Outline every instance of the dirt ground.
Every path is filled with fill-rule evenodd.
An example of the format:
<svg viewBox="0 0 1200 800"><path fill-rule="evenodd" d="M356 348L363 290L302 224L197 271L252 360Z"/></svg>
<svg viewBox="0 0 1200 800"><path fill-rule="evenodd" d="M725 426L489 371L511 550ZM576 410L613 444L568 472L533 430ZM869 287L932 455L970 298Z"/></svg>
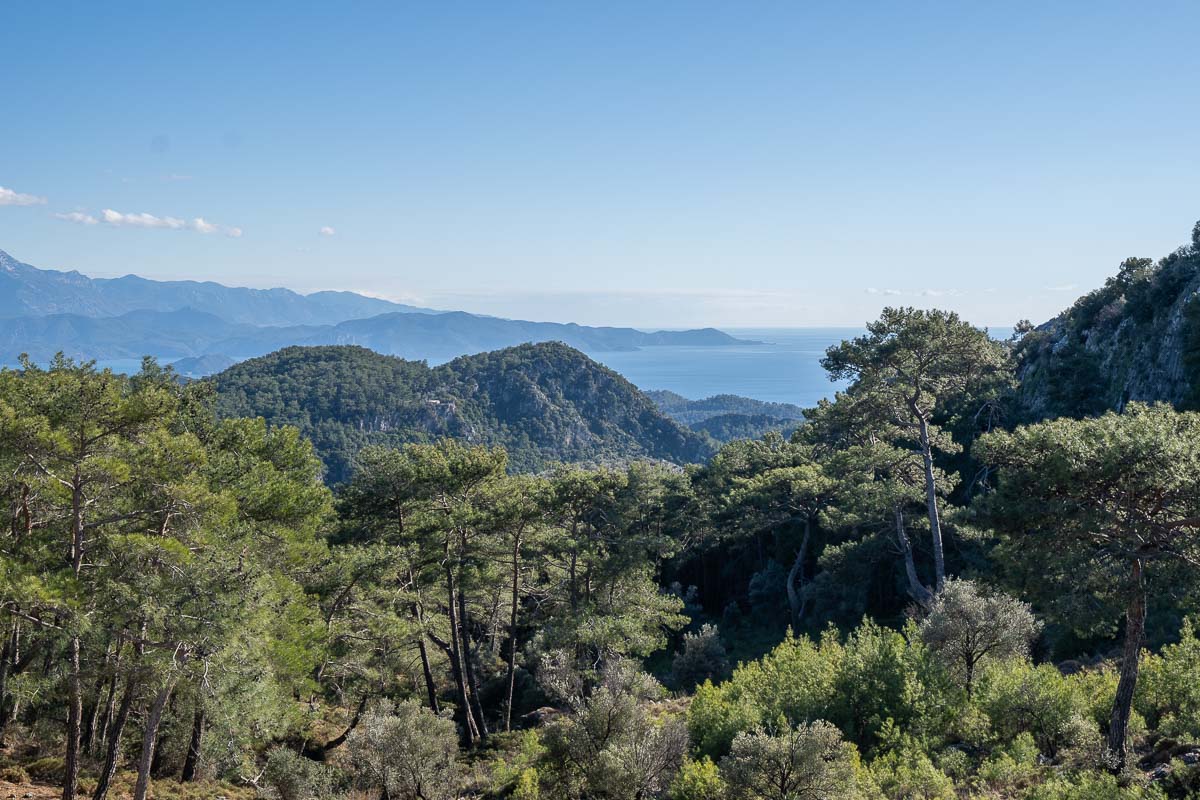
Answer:
<svg viewBox="0 0 1200 800"><path fill-rule="evenodd" d="M0 800L50 800L59 798L62 792L60 788L27 784L19 785L0 781Z"/></svg>

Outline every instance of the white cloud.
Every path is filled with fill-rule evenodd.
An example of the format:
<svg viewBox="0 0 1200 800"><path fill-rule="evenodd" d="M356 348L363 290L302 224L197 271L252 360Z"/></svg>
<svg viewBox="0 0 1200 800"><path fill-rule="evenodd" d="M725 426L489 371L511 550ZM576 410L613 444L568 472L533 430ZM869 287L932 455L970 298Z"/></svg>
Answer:
<svg viewBox="0 0 1200 800"><path fill-rule="evenodd" d="M95 225L99 221L93 216L86 213L76 211L67 213L56 213L54 216L59 219L86 225Z"/></svg>
<svg viewBox="0 0 1200 800"><path fill-rule="evenodd" d="M898 296L904 293L901 290L889 288L880 288L870 287L866 289L866 293L874 295Z"/></svg>
<svg viewBox="0 0 1200 800"><path fill-rule="evenodd" d="M335 228L328 226L324 226L319 229L319 235L330 237L336 234Z"/></svg>
<svg viewBox="0 0 1200 800"><path fill-rule="evenodd" d="M140 213L124 213L111 209L103 209L98 218L88 213L79 211L55 214L55 218L86 225L94 225L100 223L115 227L135 227L152 229L189 230L203 234L223 233L229 237L238 238L244 233L240 227L232 226L227 227L210 222L200 216L189 220L168 216L158 216L144 212Z"/></svg>
<svg viewBox="0 0 1200 800"><path fill-rule="evenodd" d="M1068 292L1077 290L1077 284L1072 283L1045 287L1047 291L1056 292Z"/></svg>
<svg viewBox="0 0 1200 800"><path fill-rule="evenodd" d="M21 206L40 205L46 203L46 198L28 194L19 193L6 187L0 186L0 206Z"/></svg>
<svg viewBox="0 0 1200 800"><path fill-rule="evenodd" d="M160 228L177 230L185 228L187 224L184 220L172 217L160 217L148 213L126 214L110 209L104 209L101 213L101 220L106 224L116 226L124 226L150 228Z"/></svg>

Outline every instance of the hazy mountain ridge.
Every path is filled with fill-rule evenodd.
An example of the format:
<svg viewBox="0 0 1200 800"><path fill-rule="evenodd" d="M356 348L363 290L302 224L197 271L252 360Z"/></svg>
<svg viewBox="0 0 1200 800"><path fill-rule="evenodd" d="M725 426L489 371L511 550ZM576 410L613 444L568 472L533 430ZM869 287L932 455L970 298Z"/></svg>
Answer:
<svg viewBox="0 0 1200 800"><path fill-rule="evenodd" d="M716 346L750 344L714 329L646 332L635 329L514 320L460 312L434 312L345 292L322 292L305 296L286 289L259 290L230 288L214 283L152 281L133 276L115 279L91 279L79 273L43 270L18 262L0 250L0 363L12 363L23 352L42 362L60 351L79 359L135 359L150 354L165 360L218 355L237 360L263 355L288 346L359 344L385 354L441 362L460 356L535 342L558 341L588 352L610 352L662 345Z"/></svg>
<svg viewBox="0 0 1200 800"><path fill-rule="evenodd" d="M47 360L59 351L81 359L126 359L150 354L165 360L223 354L237 360L260 356L288 346L359 345L381 353L419 360L445 361L455 357L528 343L559 341L589 352L607 352L673 343L695 344L695 337L711 343L740 344L744 342L714 330L647 333L630 328L592 328L578 325L507 320L458 312L431 314L394 313L332 325L258 326L228 322L208 312L186 309L164 312L140 310L107 319L70 314L0 319L0 361L13 362L20 353L27 353L36 360Z"/></svg>
<svg viewBox="0 0 1200 800"><path fill-rule="evenodd" d="M364 444L398 444L448 437L507 447L513 470L538 471L558 462L603 463L649 458L682 464L700 461L713 453L712 440L667 418L632 383L578 351L560 343L540 343L459 358L436 368L352 346L292 347L238 364L209 379L215 387L219 412L226 416L262 416L272 424L294 424L313 441L327 467L327 479L336 483L348 476L354 455Z"/></svg>
<svg viewBox="0 0 1200 800"><path fill-rule="evenodd" d="M225 286L211 281L156 281L132 275L115 278L91 278L77 271L44 270L19 261L0 249L0 318L27 317L68 314L90 317L116 317L135 310L172 311L190 309L211 313L229 322L257 325L333 324L346 320L399 311L411 313L437 313L430 310L348 292L325 291L306 295L284 288L258 289Z"/></svg>

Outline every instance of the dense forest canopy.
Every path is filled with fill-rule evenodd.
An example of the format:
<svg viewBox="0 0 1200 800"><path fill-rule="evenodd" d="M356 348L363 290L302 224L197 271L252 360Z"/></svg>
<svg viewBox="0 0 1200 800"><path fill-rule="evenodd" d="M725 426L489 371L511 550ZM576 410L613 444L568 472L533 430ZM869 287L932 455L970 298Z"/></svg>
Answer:
<svg viewBox="0 0 1200 800"><path fill-rule="evenodd" d="M216 380L184 383L152 362L128 378L68 360L0 372L0 490L7 516L0 540L0 781L46 781L72 797L479 798L606 800L814 800L1190 798L1200 792L1200 644L1196 624L1200 554L1200 415L1165 403L1099 402L1056 416L1017 377L1062 368L1044 360L1046 328L1001 344L950 312L887 308L862 336L829 349L823 366L849 388L812 410L793 434L734 440L687 467L711 442L663 417L644 395L563 345L537 345L462 359L435 369L350 348L293 349L229 370ZM1197 260L1199 242L1158 264L1128 262L1101 295L1122 331L1156 324L1138 297L1188 283L1174 273ZM610 458L614 441L646 458Z"/></svg>

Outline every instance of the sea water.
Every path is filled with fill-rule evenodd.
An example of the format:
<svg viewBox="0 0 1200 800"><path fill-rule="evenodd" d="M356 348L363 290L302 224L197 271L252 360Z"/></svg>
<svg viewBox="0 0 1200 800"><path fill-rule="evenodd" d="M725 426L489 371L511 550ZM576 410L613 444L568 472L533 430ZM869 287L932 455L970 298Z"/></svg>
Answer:
<svg viewBox="0 0 1200 800"><path fill-rule="evenodd" d="M712 347L656 346L629 352L591 353L592 357L621 374L643 390L667 389L691 399L699 399L718 394L733 394L766 401L791 403L804 407L815 406L822 398L831 398L843 385L831 381L819 362L829 347L863 333L862 328L821 328L771 329L725 328L725 332L740 339L754 340L761 344Z"/></svg>
<svg viewBox="0 0 1200 800"><path fill-rule="evenodd" d="M595 353L590 355L619 373L643 390L667 389L690 399L701 399L717 394L734 394L765 401L792 403L807 408L845 388L845 383L831 381L820 363L829 347L864 333L864 328L722 328L736 338L758 341L762 344L713 347L649 347L633 352ZM992 338L1003 339L1011 335L1012 328L990 328Z"/></svg>
<svg viewBox="0 0 1200 800"><path fill-rule="evenodd" d="M615 370L643 390L667 389L690 399L701 399L717 394L733 394L765 401L792 403L804 407L814 407L822 398L830 398L845 385L830 381L820 362L828 347L864 333L863 328L728 328L722 329L734 337L759 343L713 347L657 346L622 352L591 352L589 356ZM140 359L99 360L96 366L120 372L135 372L141 367ZM1011 334L1011 329L991 329L992 337L1003 338Z"/></svg>

